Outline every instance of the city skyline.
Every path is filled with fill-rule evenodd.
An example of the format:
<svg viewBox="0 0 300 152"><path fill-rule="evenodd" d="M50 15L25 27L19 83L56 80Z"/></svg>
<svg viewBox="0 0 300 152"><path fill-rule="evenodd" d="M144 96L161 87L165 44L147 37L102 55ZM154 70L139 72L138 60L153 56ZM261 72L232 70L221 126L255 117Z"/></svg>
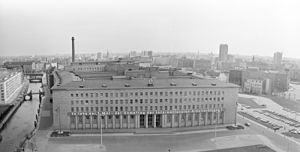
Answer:
<svg viewBox="0 0 300 152"><path fill-rule="evenodd" d="M271 56L275 51L283 52L284 57L297 57L300 47L296 42L300 35L300 30L297 28L300 22L298 6L299 2L291 0L286 2L272 1L243 1L243 2L231 0L225 2L211 1L192 1L188 2L180 1L166 1L160 2L156 1L146 2L135 1L131 0L126 2L120 1L107 2L81 1L45 1L41 2L33 0L24 2L16 0L0 0L1 7L0 16L1 25L0 28L0 50L2 56L65 54L71 51L70 39L73 35L76 39L76 49L78 53L88 53L83 50L90 50L89 53L95 53L104 51L108 49L113 52L128 52L132 50L152 50L158 52L178 52L194 50L203 53L218 53L219 44L224 43L229 45L229 54Z"/></svg>

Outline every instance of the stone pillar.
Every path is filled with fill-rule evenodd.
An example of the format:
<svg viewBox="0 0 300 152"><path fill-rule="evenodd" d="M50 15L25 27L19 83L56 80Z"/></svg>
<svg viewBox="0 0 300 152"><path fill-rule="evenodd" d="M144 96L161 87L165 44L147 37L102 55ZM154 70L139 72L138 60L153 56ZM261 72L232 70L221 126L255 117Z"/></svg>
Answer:
<svg viewBox="0 0 300 152"><path fill-rule="evenodd" d="M224 124L225 116L225 112L223 112L222 119L222 124Z"/></svg>
<svg viewBox="0 0 300 152"><path fill-rule="evenodd" d="M90 115L90 127L92 130L93 126L93 115Z"/></svg>
<svg viewBox="0 0 300 152"><path fill-rule="evenodd" d="M139 114L135 115L137 116L137 128L140 128L140 115Z"/></svg>
<svg viewBox="0 0 300 152"><path fill-rule="evenodd" d="M129 129L131 124L130 123L131 116L129 115L127 115L127 128Z"/></svg>
<svg viewBox="0 0 300 152"><path fill-rule="evenodd" d="M165 127L164 114L161 114L161 118L163 118L161 120L162 124L162 128L166 128Z"/></svg>
<svg viewBox="0 0 300 152"><path fill-rule="evenodd" d="M202 116L200 111L199 113L198 124L199 127L201 124Z"/></svg>
<svg viewBox="0 0 300 152"><path fill-rule="evenodd" d="M138 128L138 124L137 115L135 115L135 128Z"/></svg>
<svg viewBox="0 0 300 152"><path fill-rule="evenodd" d="M83 115L82 119L83 117L83 129L87 128L86 127L85 121L86 115Z"/></svg>
<svg viewBox="0 0 300 152"><path fill-rule="evenodd" d="M99 126L100 121L99 123L100 120L99 119L99 115L97 115L97 129L100 129Z"/></svg>
<svg viewBox="0 0 300 152"><path fill-rule="evenodd" d="M148 128L148 114L146 114L145 117L145 128Z"/></svg>
<svg viewBox="0 0 300 152"><path fill-rule="evenodd" d="M78 117L79 116L75 115L75 128L77 131L78 127Z"/></svg>
<svg viewBox="0 0 300 152"><path fill-rule="evenodd" d="M156 128L156 114L153 114L153 127Z"/></svg>
<svg viewBox="0 0 300 152"><path fill-rule="evenodd" d="M180 129L181 125L181 119L182 113L179 113L179 114L178 118L179 116L178 126Z"/></svg>
<svg viewBox="0 0 300 152"><path fill-rule="evenodd" d="M108 123L107 118L109 116L106 115L104 116L105 120L105 129L109 128L108 127Z"/></svg>
<svg viewBox="0 0 300 152"><path fill-rule="evenodd" d="M193 111L192 116L192 120L191 125L194 126L195 122L194 124L195 117L195 113Z"/></svg>
<svg viewBox="0 0 300 152"><path fill-rule="evenodd" d="M123 123L123 115L119 115L120 121L120 129L122 129Z"/></svg>
<svg viewBox="0 0 300 152"><path fill-rule="evenodd" d="M205 118L204 125L207 125L208 112L205 112Z"/></svg>
<svg viewBox="0 0 300 152"><path fill-rule="evenodd" d="M172 114L171 118L172 116L171 121L171 127L173 128L175 125L174 118L174 114Z"/></svg>
<svg viewBox="0 0 300 152"><path fill-rule="evenodd" d="M164 114L164 124L166 128L167 126L167 114Z"/></svg>
<svg viewBox="0 0 300 152"><path fill-rule="evenodd" d="M115 129L116 119L115 120L115 115L112 115L112 128Z"/></svg>
<svg viewBox="0 0 300 152"><path fill-rule="evenodd" d="M188 121L188 113L186 113L185 116L185 127L187 127Z"/></svg>
<svg viewBox="0 0 300 152"><path fill-rule="evenodd" d="M219 124L219 122L220 112L217 112L217 124Z"/></svg>

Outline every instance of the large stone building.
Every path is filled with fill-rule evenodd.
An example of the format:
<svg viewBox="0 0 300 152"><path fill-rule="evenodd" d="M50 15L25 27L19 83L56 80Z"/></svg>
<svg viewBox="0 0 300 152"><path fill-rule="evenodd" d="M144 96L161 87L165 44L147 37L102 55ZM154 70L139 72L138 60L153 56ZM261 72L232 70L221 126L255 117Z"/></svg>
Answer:
<svg viewBox="0 0 300 152"><path fill-rule="evenodd" d="M215 124L231 124L235 123L236 117L237 96L238 88L236 85L221 82L217 80L206 80L189 77L148 78L139 78L113 77L109 80L94 80L74 81L66 80L67 72L55 72L61 80L56 83L52 89L53 95L54 129L59 129L60 127L64 130L98 130L101 126L104 130L112 129L158 128L200 127L207 126L214 127Z"/></svg>
<svg viewBox="0 0 300 152"><path fill-rule="evenodd" d="M22 87L23 79L22 72L13 72L1 71L0 74L0 104L9 104L10 99L19 88Z"/></svg>

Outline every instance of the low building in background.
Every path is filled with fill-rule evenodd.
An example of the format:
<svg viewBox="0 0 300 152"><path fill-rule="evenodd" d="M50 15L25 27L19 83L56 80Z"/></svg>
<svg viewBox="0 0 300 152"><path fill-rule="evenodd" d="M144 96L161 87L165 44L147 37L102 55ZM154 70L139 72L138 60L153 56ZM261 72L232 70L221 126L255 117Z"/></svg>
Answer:
<svg viewBox="0 0 300 152"><path fill-rule="evenodd" d="M275 71L261 71L255 68L248 68L250 69L242 70L230 70L229 75L229 82L240 86L241 88L240 92L241 91L246 91L246 93L251 93L250 88L252 88L250 84L257 82L254 80L262 80L264 84L263 86L262 93L265 94L269 94L283 92L287 91L289 88L289 75L287 72ZM254 91L254 94L257 94L257 91ZM244 85L247 84L247 86Z"/></svg>

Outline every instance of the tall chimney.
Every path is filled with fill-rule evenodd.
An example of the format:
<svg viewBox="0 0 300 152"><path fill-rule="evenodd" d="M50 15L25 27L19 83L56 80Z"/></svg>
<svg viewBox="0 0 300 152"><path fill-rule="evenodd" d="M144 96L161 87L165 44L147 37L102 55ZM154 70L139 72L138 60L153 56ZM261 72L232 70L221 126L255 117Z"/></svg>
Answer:
<svg viewBox="0 0 300 152"><path fill-rule="evenodd" d="M76 38L72 37L72 62L75 62L75 44L74 43L75 39Z"/></svg>

